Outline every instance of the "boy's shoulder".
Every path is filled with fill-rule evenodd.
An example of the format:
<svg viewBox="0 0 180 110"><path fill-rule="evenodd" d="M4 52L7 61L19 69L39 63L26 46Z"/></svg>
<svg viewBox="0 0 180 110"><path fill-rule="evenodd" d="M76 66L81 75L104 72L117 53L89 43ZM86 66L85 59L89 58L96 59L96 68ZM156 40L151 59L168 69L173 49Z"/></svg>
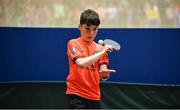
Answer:
<svg viewBox="0 0 180 110"><path fill-rule="evenodd" d="M78 46L82 44L79 42L79 38L76 38L72 39L68 41L68 45L71 45Z"/></svg>
<svg viewBox="0 0 180 110"><path fill-rule="evenodd" d="M72 42L73 41L79 41L80 39L80 37L78 37L76 38L75 38L68 40Z"/></svg>
<svg viewBox="0 0 180 110"><path fill-rule="evenodd" d="M68 43L77 42L79 38L73 38L75 39L70 39L68 42Z"/></svg>
<svg viewBox="0 0 180 110"><path fill-rule="evenodd" d="M102 45L96 42L93 43L97 46L95 47L98 48L102 49L104 47Z"/></svg>

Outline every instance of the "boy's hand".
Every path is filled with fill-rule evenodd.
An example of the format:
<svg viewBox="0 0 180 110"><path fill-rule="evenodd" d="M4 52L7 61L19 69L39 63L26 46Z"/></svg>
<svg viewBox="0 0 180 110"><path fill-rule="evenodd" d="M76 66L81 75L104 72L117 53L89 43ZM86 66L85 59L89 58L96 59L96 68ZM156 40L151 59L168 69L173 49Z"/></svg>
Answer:
<svg viewBox="0 0 180 110"><path fill-rule="evenodd" d="M105 81L106 80L109 78L111 72L112 73L117 72L114 70L106 69L102 69L100 70L99 71L101 79Z"/></svg>
<svg viewBox="0 0 180 110"><path fill-rule="evenodd" d="M105 52L112 52L114 49L115 48L111 45L105 45L103 50L105 50Z"/></svg>

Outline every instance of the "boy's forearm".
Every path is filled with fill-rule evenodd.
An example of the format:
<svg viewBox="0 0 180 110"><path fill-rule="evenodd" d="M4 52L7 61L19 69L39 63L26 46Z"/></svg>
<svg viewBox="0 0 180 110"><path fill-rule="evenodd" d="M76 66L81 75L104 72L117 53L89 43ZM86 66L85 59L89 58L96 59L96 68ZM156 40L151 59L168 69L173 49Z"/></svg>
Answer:
<svg viewBox="0 0 180 110"><path fill-rule="evenodd" d="M104 55L107 53L105 52L107 51L103 50L102 51L95 54L91 56L83 58L79 58L76 60L76 64L79 66L84 68L89 66L96 62L97 61Z"/></svg>

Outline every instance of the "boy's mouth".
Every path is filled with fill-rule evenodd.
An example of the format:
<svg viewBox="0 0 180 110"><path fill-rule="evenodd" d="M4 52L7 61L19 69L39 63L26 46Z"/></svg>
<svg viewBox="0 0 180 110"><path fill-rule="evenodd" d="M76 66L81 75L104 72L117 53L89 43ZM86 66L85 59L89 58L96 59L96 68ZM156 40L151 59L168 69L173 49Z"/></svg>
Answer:
<svg viewBox="0 0 180 110"><path fill-rule="evenodd" d="M92 39L94 37L92 36L88 36L89 39Z"/></svg>

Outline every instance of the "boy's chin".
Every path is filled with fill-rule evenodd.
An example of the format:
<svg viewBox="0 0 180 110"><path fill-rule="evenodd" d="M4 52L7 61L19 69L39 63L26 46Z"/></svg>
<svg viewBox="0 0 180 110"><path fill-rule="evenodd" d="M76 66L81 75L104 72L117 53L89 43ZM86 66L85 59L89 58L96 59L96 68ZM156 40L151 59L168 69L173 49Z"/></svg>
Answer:
<svg viewBox="0 0 180 110"><path fill-rule="evenodd" d="M86 41L90 43L94 41L94 39L86 39Z"/></svg>

